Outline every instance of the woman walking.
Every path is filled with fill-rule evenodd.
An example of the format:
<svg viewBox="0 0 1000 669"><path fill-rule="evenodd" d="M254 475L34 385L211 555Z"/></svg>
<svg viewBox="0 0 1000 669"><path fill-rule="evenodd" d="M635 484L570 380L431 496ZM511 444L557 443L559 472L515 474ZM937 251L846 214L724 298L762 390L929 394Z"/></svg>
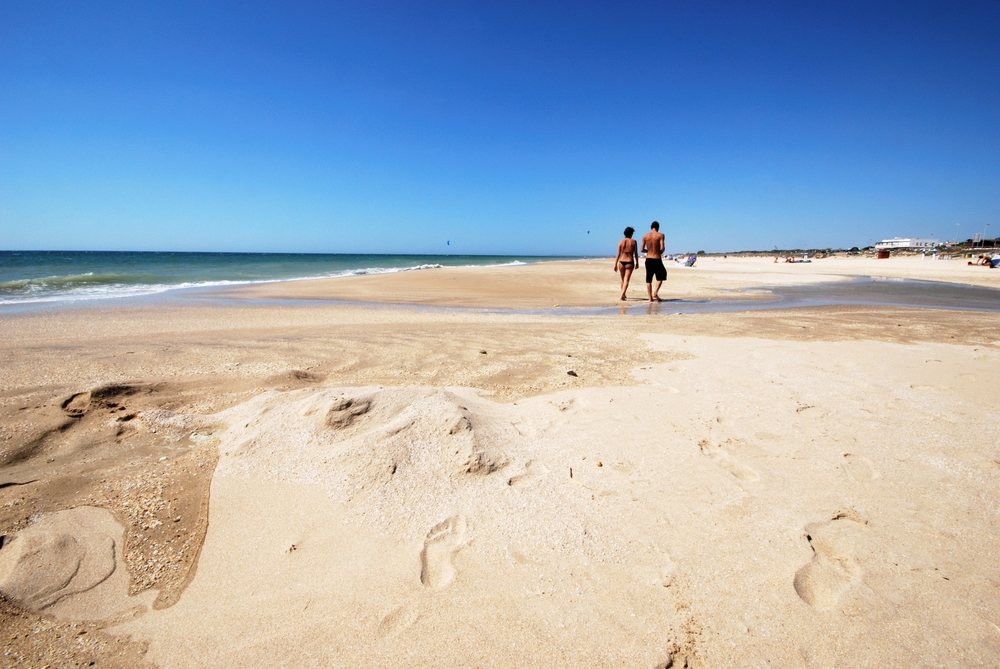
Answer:
<svg viewBox="0 0 1000 669"><path fill-rule="evenodd" d="M627 298L626 294L632 273L637 265L638 256L637 251L637 242L631 238L635 230L631 227L626 227L624 231L624 237L618 244L617 254L615 259L614 270L620 274L621 278L621 291L620 300L624 302Z"/></svg>

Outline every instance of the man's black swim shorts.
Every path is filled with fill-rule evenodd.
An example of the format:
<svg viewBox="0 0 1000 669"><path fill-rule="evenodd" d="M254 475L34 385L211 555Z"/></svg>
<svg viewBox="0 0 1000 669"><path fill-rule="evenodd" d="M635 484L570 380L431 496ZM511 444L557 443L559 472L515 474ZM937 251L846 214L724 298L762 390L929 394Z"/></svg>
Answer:
<svg viewBox="0 0 1000 669"><path fill-rule="evenodd" d="M664 281L667 277L667 272L661 258L645 258L646 278L646 283L651 283L654 276L659 281Z"/></svg>

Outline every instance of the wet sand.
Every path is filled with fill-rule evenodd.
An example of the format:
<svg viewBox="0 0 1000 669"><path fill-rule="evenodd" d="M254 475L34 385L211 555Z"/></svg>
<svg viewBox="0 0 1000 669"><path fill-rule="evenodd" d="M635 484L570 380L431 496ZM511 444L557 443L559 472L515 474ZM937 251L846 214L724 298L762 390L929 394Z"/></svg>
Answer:
<svg viewBox="0 0 1000 669"><path fill-rule="evenodd" d="M343 301L523 309L553 307L592 307L619 303L612 259L590 260L542 263L533 265L474 268L444 268L387 275L308 280L244 286L209 292L208 294L257 299L336 300ZM668 263L668 277L662 297L685 300L724 299L755 299L755 295L743 293L742 289L778 286L795 286L848 280L859 277L877 277L946 282L1000 289L1000 272L981 267L968 267L964 259L936 260L905 257L877 260L869 258L829 258L801 264L773 263L773 258L703 257L691 269ZM633 275L628 295L631 301L646 300L645 275L641 264Z"/></svg>
<svg viewBox="0 0 1000 669"><path fill-rule="evenodd" d="M1000 660L996 519L1000 474L997 421L1000 314L855 306L653 317L562 316L359 306L325 301L386 299L409 304L527 307L608 304L617 296L609 260L522 267L425 272L331 281L272 284L216 299L96 305L0 315L0 456L1 586L23 600L3 602L4 651L19 664L156 665L166 667L280 664L286 666L606 666L993 666ZM672 270L663 295L724 296L734 287L821 282L851 273L822 261L788 269L722 259L684 272ZM81 574L101 574L109 540L119 552L118 577L38 584L16 569L30 541L58 564L84 564ZM927 260L952 280L993 281L990 271ZM910 278L942 278L902 264L877 266ZM104 509L121 535L96 511L84 522L67 510Z"/></svg>

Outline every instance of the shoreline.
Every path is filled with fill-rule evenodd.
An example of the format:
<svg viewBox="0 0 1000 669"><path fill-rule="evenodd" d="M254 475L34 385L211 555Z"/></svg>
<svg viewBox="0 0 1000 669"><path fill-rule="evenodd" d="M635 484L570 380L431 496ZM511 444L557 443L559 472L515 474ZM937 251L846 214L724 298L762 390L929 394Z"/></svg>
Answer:
<svg viewBox="0 0 1000 669"><path fill-rule="evenodd" d="M10 305L46 303L54 302L58 303L112 299L124 299L150 297L172 291L223 288L231 286L248 286L280 282L334 279L355 276L373 276L446 267L467 268L497 266L516 266L554 260L565 260L574 261L586 258L541 256L432 256L391 254L383 256L361 254L290 254L294 257L372 258L389 261L403 258L414 261L434 260L439 262L397 266L378 264L354 268L347 268L326 273L279 277L266 277L251 279L224 278L180 281L176 283L139 283L126 286L119 284L109 284L93 286L73 294L54 294L36 298L0 300L0 308ZM23 284L44 284L51 282L66 284L93 275L93 271L80 273L78 269L76 274L12 279L8 283ZM489 264L452 265L447 262L457 260L462 261L474 258L502 261ZM200 257L233 256L245 257L257 255L266 256L275 254L236 254L194 253ZM148 255L171 257L184 254L165 253ZM100 254L72 252L87 257ZM25 252L25 255L38 255L40 252ZM197 274L198 268L192 266L191 271ZM276 254L280 258L289 254ZM102 255L124 255L112 253ZM115 291L106 290L114 286Z"/></svg>
<svg viewBox="0 0 1000 669"><path fill-rule="evenodd" d="M928 261L906 259L893 266L884 261L849 259L850 266L784 267L755 259L741 258L693 268L670 267L661 302L650 304L642 294L642 273L634 274L628 301L616 300L615 275L600 275L612 259L576 259L474 266L437 267L335 277L282 279L207 286L183 286L145 295L0 304L0 316L93 307L98 309L191 304L285 306L320 304L332 307L460 309L511 314L581 316L624 314L697 313L751 309L785 309L803 306L880 306L992 311L1000 308L1000 300L980 289L1000 290L1000 274L956 265L928 267ZM898 282L898 287L881 289L873 299L871 289L855 290L865 282ZM929 300L921 292L939 293L938 298Z"/></svg>

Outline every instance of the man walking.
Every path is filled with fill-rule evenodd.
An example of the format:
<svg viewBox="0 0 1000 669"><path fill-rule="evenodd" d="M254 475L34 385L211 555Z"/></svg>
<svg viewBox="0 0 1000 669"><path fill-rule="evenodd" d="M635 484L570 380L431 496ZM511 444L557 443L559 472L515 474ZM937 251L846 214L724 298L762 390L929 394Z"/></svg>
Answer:
<svg viewBox="0 0 1000 669"><path fill-rule="evenodd" d="M664 249L664 235L659 232L659 223L655 220L651 225L651 231L642 237L642 251L645 255L646 281L647 293L650 302L661 302L658 293L663 281L667 278L667 273L662 261L662 256ZM652 281L655 276L656 282L655 290L652 285Z"/></svg>

